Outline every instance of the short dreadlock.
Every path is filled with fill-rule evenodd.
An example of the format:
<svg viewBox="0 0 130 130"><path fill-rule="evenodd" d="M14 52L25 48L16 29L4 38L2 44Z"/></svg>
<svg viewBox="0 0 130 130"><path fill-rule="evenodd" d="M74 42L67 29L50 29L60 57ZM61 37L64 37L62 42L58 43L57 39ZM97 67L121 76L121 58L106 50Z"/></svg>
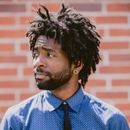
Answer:
<svg viewBox="0 0 130 130"><path fill-rule="evenodd" d="M40 5L41 6L37 11L38 16L41 16L30 23L30 28L27 33L27 37L29 37L30 45L30 50L34 52L34 47L37 39L40 35L44 35L47 37L52 38L59 44L60 44L62 49L68 57L70 64L75 64L76 66L79 62L84 64L82 69L79 74L79 80L81 80L81 85L82 83L83 87L88 80L88 78L91 73L96 71L96 64L98 64L101 58L100 57L99 52L100 36L96 31L96 27L91 23L89 19L84 17L73 9L69 7L65 7L63 3L60 11L56 14L49 13L48 9L44 6ZM40 11L42 7L46 11Z"/></svg>

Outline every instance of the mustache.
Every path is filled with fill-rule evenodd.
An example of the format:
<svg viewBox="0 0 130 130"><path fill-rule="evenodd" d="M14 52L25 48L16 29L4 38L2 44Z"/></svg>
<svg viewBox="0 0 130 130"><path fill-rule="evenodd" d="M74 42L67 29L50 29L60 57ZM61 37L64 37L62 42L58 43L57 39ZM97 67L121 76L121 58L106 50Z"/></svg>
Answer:
<svg viewBox="0 0 130 130"><path fill-rule="evenodd" d="M46 75L50 75L51 74L40 67L36 67L38 68L34 68L34 71L35 75L38 74Z"/></svg>

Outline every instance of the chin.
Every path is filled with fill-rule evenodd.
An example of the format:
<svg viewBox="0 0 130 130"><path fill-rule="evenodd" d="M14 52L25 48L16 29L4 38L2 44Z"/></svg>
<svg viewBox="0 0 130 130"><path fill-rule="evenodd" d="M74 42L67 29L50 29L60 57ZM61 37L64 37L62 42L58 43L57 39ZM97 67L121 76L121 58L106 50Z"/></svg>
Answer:
<svg viewBox="0 0 130 130"><path fill-rule="evenodd" d="M41 90L51 90L49 91L55 90L61 87L62 87L63 84L59 82L55 82L52 80L48 80L50 81L41 81L37 82L37 87Z"/></svg>
<svg viewBox="0 0 130 130"><path fill-rule="evenodd" d="M58 87L54 87L54 85L49 84L46 82L39 82L38 81L37 86L40 90L54 90Z"/></svg>

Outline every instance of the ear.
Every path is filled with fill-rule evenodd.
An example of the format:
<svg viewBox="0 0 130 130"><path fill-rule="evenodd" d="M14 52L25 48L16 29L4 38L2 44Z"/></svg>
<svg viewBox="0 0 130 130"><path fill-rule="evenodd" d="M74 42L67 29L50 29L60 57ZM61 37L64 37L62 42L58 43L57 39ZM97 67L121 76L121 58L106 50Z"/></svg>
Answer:
<svg viewBox="0 0 130 130"><path fill-rule="evenodd" d="M83 63L79 61L77 64L72 64L71 66L73 74L78 75L79 73L82 69L84 65Z"/></svg>

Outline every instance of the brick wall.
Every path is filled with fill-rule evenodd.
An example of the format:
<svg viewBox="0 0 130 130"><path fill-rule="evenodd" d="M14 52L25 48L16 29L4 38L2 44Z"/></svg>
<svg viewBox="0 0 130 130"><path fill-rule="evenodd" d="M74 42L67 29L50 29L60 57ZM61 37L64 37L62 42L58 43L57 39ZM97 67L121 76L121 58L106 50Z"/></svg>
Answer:
<svg viewBox="0 0 130 130"><path fill-rule="evenodd" d="M38 92L36 88L35 83L33 76L32 69L32 60L30 52L28 51L27 38L25 37L25 33L27 29L29 20L33 17L33 13L36 7L38 7L38 2L44 3L50 10L54 12L58 10L60 6L60 2L67 1L64 3L74 6L78 10L85 16L90 18L97 28L102 37L101 41L102 43L101 48L102 62L98 65L97 72L89 77L90 79L85 89L91 93L114 105L123 111L126 115L130 124L130 1L128 0L111 0L107 1L101 0L86 0L86 2L83 0L78 1L72 0L42 0L44 1L36 0L0 0L0 120L7 108L17 103Z"/></svg>

